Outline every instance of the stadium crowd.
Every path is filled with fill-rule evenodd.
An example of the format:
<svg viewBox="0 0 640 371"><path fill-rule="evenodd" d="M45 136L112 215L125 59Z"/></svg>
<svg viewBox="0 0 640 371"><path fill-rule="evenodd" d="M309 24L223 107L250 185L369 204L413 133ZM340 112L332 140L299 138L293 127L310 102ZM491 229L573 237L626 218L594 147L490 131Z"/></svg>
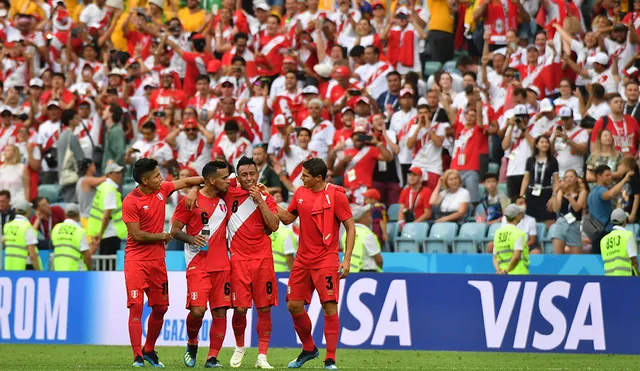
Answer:
<svg viewBox="0 0 640 371"><path fill-rule="evenodd" d="M69 216L55 202L80 204L71 211L95 238L92 249L108 255L118 250L127 232L113 223L99 223L105 214L116 220L122 200L99 188L118 189L124 197L133 180L122 170L140 158L156 158L167 180L197 175L211 159L223 159L233 168L243 156L253 157L259 168L261 181L278 202L285 202L301 184L301 162L317 156L327 162L329 182L344 186L359 215L371 211L365 219L384 247L394 236L388 236L387 218L397 220L397 235L406 223L504 223L502 210L514 202L527 214L518 226L534 235L537 222L553 228L554 253L581 253L591 248L593 236L584 230L610 229L609 213L617 206L628 212L628 223L635 223L640 212L640 182L637 152L640 135L639 82L640 2L537 0L426 1L394 0L389 2L294 0L244 1L112 0L56 1L0 0L0 38L2 105L0 109L0 218L3 225L16 216L14 205L32 202L31 223L39 233L39 247L46 250L52 228ZM541 250L534 239L529 239L532 254ZM185 193L174 193L171 201L175 206Z"/></svg>

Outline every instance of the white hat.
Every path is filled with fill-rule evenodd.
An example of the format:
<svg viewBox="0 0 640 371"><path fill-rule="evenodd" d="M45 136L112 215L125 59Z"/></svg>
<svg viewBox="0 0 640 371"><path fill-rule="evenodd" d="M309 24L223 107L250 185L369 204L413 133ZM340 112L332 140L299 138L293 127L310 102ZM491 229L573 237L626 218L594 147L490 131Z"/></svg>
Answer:
<svg viewBox="0 0 640 371"><path fill-rule="evenodd" d="M75 203L67 203L65 209L65 211L67 214L72 212L79 213L80 211L79 205Z"/></svg>
<svg viewBox="0 0 640 371"><path fill-rule="evenodd" d="M119 68L115 68L109 71L108 76L114 75L125 76L127 75L127 72Z"/></svg>
<svg viewBox="0 0 640 371"><path fill-rule="evenodd" d="M120 172L125 168L121 166L120 166L116 163L112 162L106 166L105 171L104 173L107 174Z"/></svg>
<svg viewBox="0 0 640 371"><path fill-rule="evenodd" d="M163 0L149 0L149 4L153 4L157 6L161 9L163 9L165 1Z"/></svg>
<svg viewBox="0 0 640 371"><path fill-rule="evenodd" d="M353 112L352 113L356 112L354 110L351 106L347 105L346 106L342 108L341 113L344 114L349 111Z"/></svg>
<svg viewBox="0 0 640 371"><path fill-rule="evenodd" d="M417 103L417 107L424 106L428 106L428 103L425 97L420 97Z"/></svg>
<svg viewBox="0 0 640 371"><path fill-rule="evenodd" d="M402 97L407 94L414 96L412 95L414 94L412 90L408 88L405 88L400 91L399 97Z"/></svg>
<svg viewBox="0 0 640 371"><path fill-rule="evenodd" d="M281 127L286 126L287 122L286 118L283 114L279 114L274 117L273 125L277 127Z"/></svg>
<svg viewBox="0 0 640 371"><path fill-rule="evenodd" d="M398 8L395 13L396 15L399 14L409 15L409 10L405 7L402 6Z"/></svg>
<svg viewBox="0 0 640 371"><path fill-rule="evenodd" d="M11 106L5 105L1 105L0 108L0 113L7 111L11 113L12 115L16 115L17 111L13 108Z"/></svg>
<svg viewBox="0 0 640 371"><path fill-rule="evenodd" d="M172 68L168 67L169 68L162 69L160 72L160 76L165 75L172 75L174 71Z"/></svg>
<svg viewBox="0 0 640 371"><path fill-rule="evenodd" d="M552 112L554 109L554 105L550 98L544 98L540 103L540 108L539 112L541 113L545 113Z"/></svg>
<svg viewBox="0 0 640 371"><path fill-rule="evenodd" d="M371 206L370 204L363 206L355 204L351 204L350 206L351 208L353 219L356 220L360 219L366 212L370 210Z"/></svg>
<svg viewBox="0 0 640 371"><path fill-rule="evenodd" d="M263 2L260 3L256 5L254 5L255 9L260 9L265 11L268 12L272 9L271 8L267 3Z"/></svg>
<svg viewBox="0 0 640 371"><path fill-rule="evenodd" d="M540 91L538 87L534 85L530 85L525 89L528 90L529 90L533 92L538 96L540 96Z"/></svg>
<svg viewBox="0 0 640 371"><path fill-rule="evenodd" d="M528 115L528 111L526 106L522 104L518 104L513 108L513 112L515 116L522 115Z"/></svg>
<svg viewBox="0 0 640 371"><path fill-rule="evenodd" d="M37 77L33 77L35 78L30 79L29 84L30 87L34 86L41 87L41 89L44 85L43 81L39 78Z"/></svg>
<svg viewBox="0 0 640 371"><path fill-rule="evenodd" d="M123 8L123 1L121 0L107 0L105 5L111 7L115 9L122 10Z"/></svg>
<svg viewBox="0 0 640 371"><path fill-rule="evenodd" d="M142 84L143 88L147 86L156 87L158 87L158 83L154 78L150 77L145 77L147 78L143 79Z"/></svg>
<svg viewBox="0 0 640 371"><path fill-rule="evenodd" d="M494 56L496 54L506 56L507 52L507 48L505 47L498 49L493 52Z"/></svg>
<svg viewBox="0 0 640 371"><path fill-rule="evenodd" d="M331 75L332 70L331 66L330 66L326 64L318 64L313 67L314 71L315 72L321 77L325 78L329 78Z"/></svg>
<svg viewBox="0 0 640 371"><path fill-rule="evenodd" d="M302 90L302 94L311 94L318 95L319 93L319 91L317 87L313 85L309 85L303 88L305 89Z"/></svg>
<svg viewBox="0 0 640 371"><path fill-rule="evenodd" d="M60 107L60 106L59 102L55 100L52 100L48 102L47 107L54 106L58 107L59 109Z"/></svg>
<svg viewBox="0 0 640 371"><path fill-rule="evenodd" d="M609 64L609 58L607 54L600 52L599 52L593 57L588 58L588 62L591 61L591 63L597 63L605 66Z"/></svg>
<svg viewBox="0 0 640 371"><path fill-rule="evenodd" d="M233 85L234 85L234 81L231 77L227 76L223 76L219 81L218 85L220 86L225 83L229 83Z"/></svg>
<svg viewBox="0 0 640 371"><path fill-rule="evenodd" d="M558 113L559 117L562 118L573 118L573 110L569 107L563 106L565 107L561 107Z"/></svg>

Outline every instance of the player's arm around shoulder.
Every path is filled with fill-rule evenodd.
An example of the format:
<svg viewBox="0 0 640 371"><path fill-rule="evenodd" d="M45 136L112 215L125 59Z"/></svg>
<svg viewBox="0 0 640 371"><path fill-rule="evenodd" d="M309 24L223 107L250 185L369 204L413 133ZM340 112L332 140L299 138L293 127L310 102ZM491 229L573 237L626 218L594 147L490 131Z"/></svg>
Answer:
<svg viewBox="0 0 640 371"><path fill-rule="evenodd" d="M204 179L201 175L196 177L190 177L173 181L174 188L174 192L188 187L193 187L198 186L204 183Z"/></svg>

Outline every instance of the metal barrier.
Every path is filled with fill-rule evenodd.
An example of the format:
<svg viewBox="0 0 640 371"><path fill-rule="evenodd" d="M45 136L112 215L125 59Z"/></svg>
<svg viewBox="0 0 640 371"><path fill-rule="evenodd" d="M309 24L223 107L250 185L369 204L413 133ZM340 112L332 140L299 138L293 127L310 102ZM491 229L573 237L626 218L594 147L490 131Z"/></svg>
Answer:
<svg viewBox="0 0 640 371"><path fill-rule="evenodd" d="M98 271L113 271L116 269L116 265L117 255L93 255L92 258L93 269L91 270Z"/></svg>

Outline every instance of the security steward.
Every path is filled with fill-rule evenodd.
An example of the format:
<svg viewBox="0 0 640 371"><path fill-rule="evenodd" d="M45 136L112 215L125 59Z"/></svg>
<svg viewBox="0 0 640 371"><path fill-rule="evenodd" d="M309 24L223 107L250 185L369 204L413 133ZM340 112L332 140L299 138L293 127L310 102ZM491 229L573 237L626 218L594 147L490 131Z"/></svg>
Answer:
<svg viewBox="0 0 640 371"><path fill-rule="evenodd" d="M524 209L516 204L510 204L505 209L503 213L506 219L507 224L497 230L494 236L493 264L497 274L522 275L529 275L529 252L526 233L516 226L524 216Z"/></svg>
<svg viewBox="0 0 640 371"><path fill-rule="evenodd" d="M271 233L270 236L272 243L272 250L275 272L284 272L291 271L294 261L294 254L297 249L297 239L294 232L290 226L286 226L282 223L280 223L280 227L276 231Z"/></svg>
<svg viewBox="0 0 640 371"><path fill-rule="evenodd" d="M622 209L618 208L611 213L611 221L613 225L613 230L601 239L600 243L601 253L604 265L604 273L608 276L627 276L638 275L638 270L637 247L633 232L626 230L625 227L629 215Z"/></svg>
<svg viewBox="0 0 640 371"><path fill-rule="evenodd" d="M377 236L370 230L371 220L370 205L363 206L352 204L351 207L356 229L356 233L354 247L352 254L350 271L351 273L364 272L382 272L383 260L381 254L381 248ZM342 235L342 246L344 246L346 238L346 233Z"/></svg>
<svg viewBox="0 0 640 371"><path fill-rule="evenodd" d="M13 205L16 213L15 219L5 224L3 230L5 255L4 260L4 269L8 271L40 270L44 269L42 263L37 246L38 241L36 233L28 218L31 213L31 203L25 200L16 200Z"/></svg>
<svg viewBox="0 0 640 371"><path fill-rule="evenodd" d="M90 248L86 235L86 231L81 227L80 220L80 210L78 205L74 203L69 203L66 207L66 218L63 222L56 225L51 232L51 237L54 250L54 271L80 271L91 270L92 266L91 258L93 249ZM97 248L97 242L94 247Z"/></svg>
<svg viewBox="0 0 640 371"><path fill-rule="evenodd" d="M127 236L127 229L125 224L122 219L122 196L118 189L123 177L123 167L111 162L105 169L106 180L97 187L96 191L90 212L87 234L93 240L98 240L100 244L100 249L99 253L102 255L115 255L120 248L121 241L126 240Z"/></svg>

